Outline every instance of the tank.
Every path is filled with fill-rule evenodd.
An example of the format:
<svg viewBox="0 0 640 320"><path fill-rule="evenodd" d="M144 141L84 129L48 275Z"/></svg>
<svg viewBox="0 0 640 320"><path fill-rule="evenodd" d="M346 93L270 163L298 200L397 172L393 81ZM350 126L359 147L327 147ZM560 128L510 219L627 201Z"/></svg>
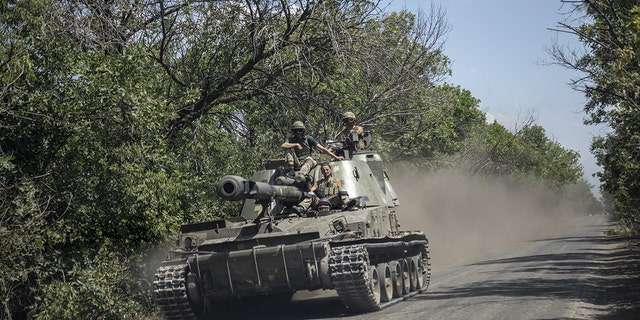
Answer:
<svg viewBox="0 0 640 320"><path fill-rule="evenodd" d="M154 282L154 298L165 319L204 319L216 313L216 307L235 300L272 298L287 301L297 291L334 290L349 311L361 313L377 311L391 304L426 291L430 281L430 260L427 236L420 230L402 230L396 212L400 203L384 168L381 157L371 149L357 150L345 142L329 142L330 146L345 156L345 160L328 162L333 170L333 176L341 181L344 190L353 201L345 208L332 208L309 192L310 183L322 177L317 165L306 177L285 168L283 160L267 161L264 169L254 173L251 179L230 175L220 178L216 191L221 198L230 201L244 201L238 215L221 220L182 225L175 249L171 249L167 259L158 267ZM295 208L306 199L311 199L314 204L304 213Z"/></svg>

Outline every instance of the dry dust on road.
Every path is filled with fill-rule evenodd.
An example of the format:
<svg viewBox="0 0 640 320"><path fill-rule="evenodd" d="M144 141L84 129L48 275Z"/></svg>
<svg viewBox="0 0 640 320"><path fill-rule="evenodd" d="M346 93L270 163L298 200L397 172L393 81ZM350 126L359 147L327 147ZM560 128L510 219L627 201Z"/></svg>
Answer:
<svg viewBox="0 0 640 320"><path fill-rule="evenodd" d="M487 252L481 258L464 264L435 268L428 292L391 306L378 312L366 314L351 314L332 291L296 294L294 301L284 306L246 305L242 309L222 315L216 319L385 319L393 320L432 319L559 319L567 320L584 319L640 319L640 314L638 285L640 281L640 254L629 240L604 234L613 225L606 216L576 217L565 225L563 236L521 242Z"/></svg>
<svg viewBox="0 0 640 320"><path fill-rule="evenodd" d="M542 188L538 190L520 189L501 183L479 179L472 179L449 172L425 175L400 171L395 173L391 172L392 181L401 201L398 214L402 229L423 230L429 239L432 256L432 280L428 291L375 313L363 314L351 314L342 304L334 291L298 292L291 303L281 306L246 303L228 313L215 315L215 319L387 319L393 320L430 319L559 319L566 320L589 319L640 319L640 249L634 240L606 235L613 225L607 216L586 216L574 211L575 206L557 203L552 190Z"/></svg>
<svg viewBox="0 0 640 320"><path fill-rule="evenodd" d="M477 261L464 265L435 270L432 285L428 292L409 301L411 305L398 305L382 312L381 319L597 319L640 319L637 286L640 280L638 255L631 253L627 242L619 238L606 236L604 232L611 226L605 216L575 218L567 227L563 236L520 243L489 253Z"/></svg>

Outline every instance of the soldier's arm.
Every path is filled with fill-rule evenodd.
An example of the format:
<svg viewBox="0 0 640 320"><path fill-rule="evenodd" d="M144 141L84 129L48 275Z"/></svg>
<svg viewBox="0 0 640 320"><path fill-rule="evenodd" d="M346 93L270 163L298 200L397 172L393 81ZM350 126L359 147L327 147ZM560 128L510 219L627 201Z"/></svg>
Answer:
<svg viewBox="0 0 640 320"><path fill-rule="evenodd" d="M316 147L323 152L331 156L336 159L340 160L344 160L344 157L335 155L332 151L319 144L316 144Z"/></svg>
<svg viewBox="0 0 640 320"><path fill-rule="evenodd" d="M299 143L295 143L285 142L281 145L281 148L286 149L293 148L302 149L302 147Z"/></svg>

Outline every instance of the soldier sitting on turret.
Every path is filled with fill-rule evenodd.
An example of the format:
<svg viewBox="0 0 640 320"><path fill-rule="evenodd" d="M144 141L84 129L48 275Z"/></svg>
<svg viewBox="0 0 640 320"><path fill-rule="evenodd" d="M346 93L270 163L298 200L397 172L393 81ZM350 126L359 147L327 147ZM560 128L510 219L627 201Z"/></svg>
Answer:
<svg viewBox="0 0 640 320"><path fill-rule="evenodd" d="M312 157L314 147L338 160L343 160L344 157L335 155L332 151L317 143L313 137L305 134L305 125L300 121L296 121L291 125L291 130L294 136L287 139L281 146L285 151L285 159L290 168L297 164L299 167L299 173L303 175L307 175L311 169L316 165L316 161Z"/></svg>
<svg viewBox="0 0 640 320"><path fill-rule="evenodd" d="M333 172L331 166L327 163L323 163L319 166L323 176L320 180L315 182L311 189L311 192L315 193L317 197L312 199L310 198L303 200L295 210L302 210L306 212L311 205L318 207L318 211L324 202L331 206L328 209L348 209L352 207L356 204L356 200L349 198L348 194L344 189L340 180L333 177Z"/></svg>

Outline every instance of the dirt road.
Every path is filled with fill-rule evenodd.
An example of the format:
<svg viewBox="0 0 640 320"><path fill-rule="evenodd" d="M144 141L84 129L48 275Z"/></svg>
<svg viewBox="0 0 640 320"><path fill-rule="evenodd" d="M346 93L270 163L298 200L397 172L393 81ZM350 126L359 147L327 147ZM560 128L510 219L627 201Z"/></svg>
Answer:
<svg viewBox="0 0 640 320"><path fill-rule="evenodd" d="M482 257L459 265L434 268L431 285L427 293L419 295L375 313L356 315L351 314L344 308L335 294L330 291L313 295L297 294L297 299L285 307L260 310L244 309L228 317L234 319L387 319L391 320L432 319L640 319L640 287L640 255L637 243L630 243L628 239L605 235L605 230L610 229L612 223L604 216L578 217L558 236L519 243L485 253Z"/></svg>

